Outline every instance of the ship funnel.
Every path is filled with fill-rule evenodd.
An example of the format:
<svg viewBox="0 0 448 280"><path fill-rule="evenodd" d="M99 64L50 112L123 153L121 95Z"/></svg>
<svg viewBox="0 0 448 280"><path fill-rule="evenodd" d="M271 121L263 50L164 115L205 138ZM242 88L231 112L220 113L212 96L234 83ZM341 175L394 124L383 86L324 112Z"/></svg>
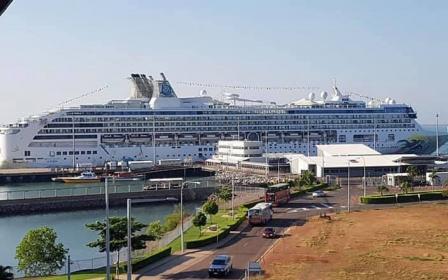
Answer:
<svg viewBox="0 0 448 280"><path fill-rule="evenodd" d="M152 78L152 76L150 81L144 74L131 74L131 75L130 79L132 84L131 87L131 98L137 99L140 98L146 98L151 99L153 95L154 89Z"/></svg>
<svg viewBox="0 0 448 280"><path fill-rule="evenodd" d="M159 74L161 75L163 81L166 81L167 80L163 72Z"/></svg>

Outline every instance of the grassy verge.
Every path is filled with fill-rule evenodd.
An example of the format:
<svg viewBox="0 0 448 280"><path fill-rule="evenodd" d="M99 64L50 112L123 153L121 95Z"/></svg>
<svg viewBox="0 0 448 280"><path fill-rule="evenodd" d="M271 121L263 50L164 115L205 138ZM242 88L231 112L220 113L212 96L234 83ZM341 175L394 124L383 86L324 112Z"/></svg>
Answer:
<svg viewBox="0 0 448 280"><path fill-rule="evenodd" d="M317 184L303 187L299 188L292 188L291 191L291 197L294 197L302 195L308 192L312 192L317 190L324 189L328 188L328 184L324 183L319 183Z"/></svg>
<svg viewBox="0 0 448 280"><path fill-rule="evenodd" d="M105 278L105 269L99 269L97 270L84 271L76 272L71 274L71 279L74 280L81 280L90 279L101 278ZM35 278L28 278L31 279L36 279L57 280L65 280L67 279L67 275L57 275L59 276L54 276Z"/></svg>
<svg viewBox="0 0 448 280"><path fill-rule="evenodd" d="M230 211L224 210L219 211L217 214L212 216L211 221L208 218L206 226L202 227L201 231L200 233L199 228L193 226L184 232L184 240L186 249L191 242L195 242L203 240L207 240L211 238L215 238L219 234L221 238L225 237L225 232L229 233L228 232L230 228L234 226L245 217L247 208L241 207L235 210L235 216L233 220L230 214ZM180 251L181 247L180 237L170 243L168 246L172 248L173 252ZM218 225L218 231L209 231L208 227L212 225Z"/></svg>

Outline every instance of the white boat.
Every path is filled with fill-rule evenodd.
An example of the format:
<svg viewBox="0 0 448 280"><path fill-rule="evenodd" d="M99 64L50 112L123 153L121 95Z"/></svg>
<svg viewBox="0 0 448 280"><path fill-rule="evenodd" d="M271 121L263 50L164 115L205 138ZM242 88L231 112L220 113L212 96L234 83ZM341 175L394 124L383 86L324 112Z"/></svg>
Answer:
<svg viewBox="0 0 448 280"><path fill-rule="evenodd" d="M99 177L94 173L90 171L85 171L80 174L80 176L70 177L60 177L52 178L52 180L56 182L71 183L96 183L100 182L100 177Z"/></svg>

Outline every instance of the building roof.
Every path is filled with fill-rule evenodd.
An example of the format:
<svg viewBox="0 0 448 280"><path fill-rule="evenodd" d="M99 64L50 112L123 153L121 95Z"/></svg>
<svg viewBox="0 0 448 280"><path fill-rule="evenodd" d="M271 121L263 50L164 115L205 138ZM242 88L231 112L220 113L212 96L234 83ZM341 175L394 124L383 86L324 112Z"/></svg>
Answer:
<svg viewBox="0 0 448 280"><path fill-rule="evenodd" d="M384 155L378 154L380 155L353 156L323 156L325 157L319 156L307 157L303 155L298 156L299 159L310 164L314 164L317 166L327 168L346 168L349 164L351 168L352 167L386 167L407 165L409 164L400 160L404 156L409 157L413 157L418 158L418 155L408 154L404 155L400 154L396 154Z"/></svg>
<svg viewBox="0 0 448 280"><path fill-rule="evenodd" d="M316 145L318 152L318 154L322 153L326 156L355 156L376 155L380 155L380 153L363 144L331 144L329 145Z"/></svg>

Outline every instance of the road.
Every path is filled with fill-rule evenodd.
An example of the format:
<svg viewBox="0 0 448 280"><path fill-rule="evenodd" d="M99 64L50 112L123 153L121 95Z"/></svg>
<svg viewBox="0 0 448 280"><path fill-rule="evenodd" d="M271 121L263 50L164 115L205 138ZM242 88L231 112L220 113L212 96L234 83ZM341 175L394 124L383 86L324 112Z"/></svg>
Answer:
<svg viewBox="0 0 448 280"><path fill-rule="evenodd" d="M208 267L214 256L222 254L227 254L233 257L233 272L225 279L241 279L248 262L256 260L273 244L275 240L262 238L261 234L264 227L251 226L247 226L241 233L220 248L215 250L208 254L204 254L199 261L186 268L182 271L170 274L165 273L159 274L159 279L201 279L208 278ZM268 226L274 227L276 231L282 234L290 226L294 224L300 225L305 223L307 216L338 208L345 208L347 204L347 193L345 188L330 192L326 197L317 198L313 198L309 195L304 196L293 199L287 204L281 206L274 209L274 218L270 221ZM351 191L352 203L356 203L358 197L362 192L361 188L352 186Z"/></svg>

